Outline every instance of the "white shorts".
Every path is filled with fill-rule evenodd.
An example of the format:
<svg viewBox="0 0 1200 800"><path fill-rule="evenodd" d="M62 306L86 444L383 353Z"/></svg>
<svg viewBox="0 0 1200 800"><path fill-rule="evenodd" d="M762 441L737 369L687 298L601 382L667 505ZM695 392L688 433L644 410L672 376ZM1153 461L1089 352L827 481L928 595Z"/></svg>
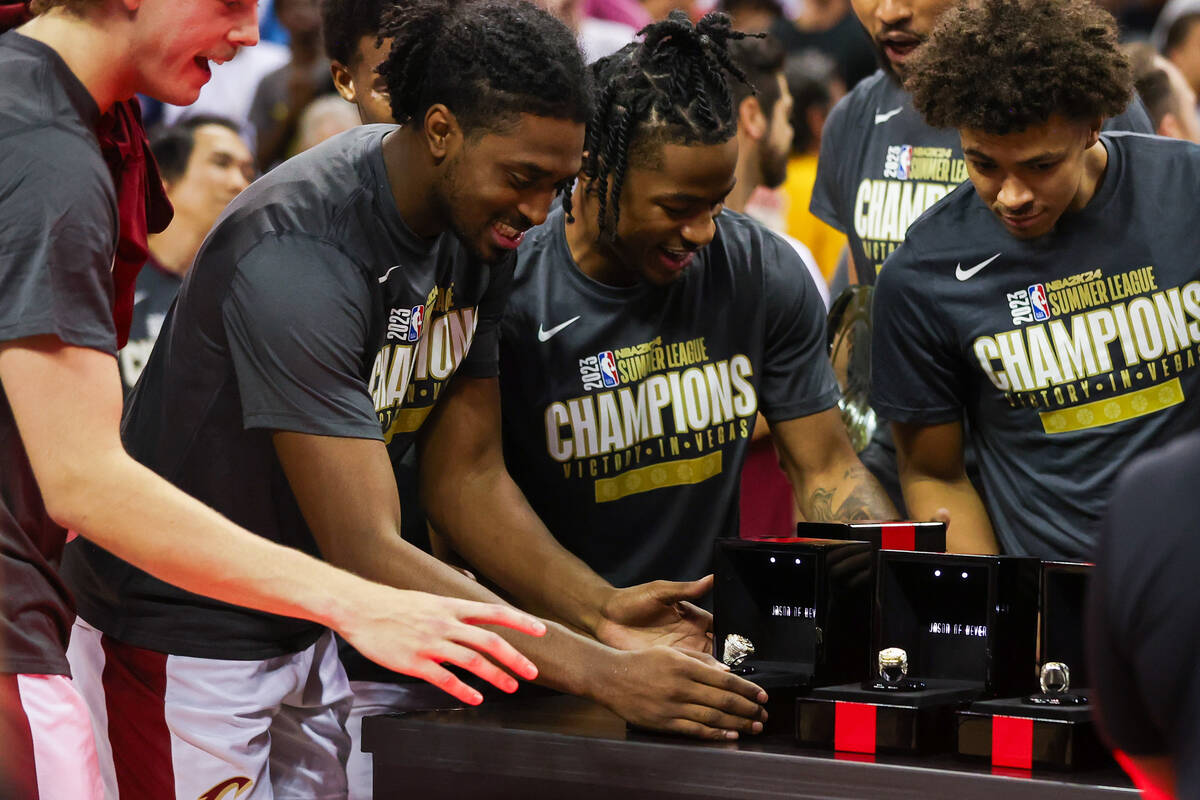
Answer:
<svg viewBox="0 0 1200 800"><path fill-rule="evenodd" d="M0 678L0 797L15 800L102 800L103 791L91 721L85 704L66 675L5 674Z"/></svg>
<svg viewBox="0 0 1200 800"><path fill-rule="evenodd" d="M456 698L430 684L422 682L390 683L367 681L352 681L353 695L353 708L346 726L353 742L347 767L350 800L373 800L373 771L372 756L362 751L361 731L363 718L372 715L436 709L461 708L465 705ZM403 796L403 787L392 787L398 796ZM381 793L381 797L391 796Z"/></svg>
<svg viewBox="0 0 1200 800"><path fill-rule="evenodd" d="M298 653L259 661L220 660L169 655L120 643L77 618L68 652L77 687L91 710L106 799L111 800L336 800L347 797L345 764L351 744L344 726L351 707L351 690L339 660L333 633L326 632L315 644Z"/></svg>

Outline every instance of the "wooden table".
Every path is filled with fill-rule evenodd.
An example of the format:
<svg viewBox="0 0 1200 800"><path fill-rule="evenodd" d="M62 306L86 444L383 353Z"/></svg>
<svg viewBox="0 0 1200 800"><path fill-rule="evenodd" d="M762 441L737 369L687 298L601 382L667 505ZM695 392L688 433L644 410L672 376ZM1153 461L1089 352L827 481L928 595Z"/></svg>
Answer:
<svg viewBox="0 0 1200 800"><path fill-rule="evenodd" d="M565 800L698 798L913 798L992 798L1007 800L1082 800L1086 798L1135 798L1139 795L1116 767L1089 773L1064 774L999 770L950 755L927 757L855 756L798 748L786 733L751 737L735 743L709 743L627 730L623 721L602 707L571 696L544 696L509 700L490 700L479 708L371 717L363 723L363 749L373 754L375 798L561 798Z"/></svg>

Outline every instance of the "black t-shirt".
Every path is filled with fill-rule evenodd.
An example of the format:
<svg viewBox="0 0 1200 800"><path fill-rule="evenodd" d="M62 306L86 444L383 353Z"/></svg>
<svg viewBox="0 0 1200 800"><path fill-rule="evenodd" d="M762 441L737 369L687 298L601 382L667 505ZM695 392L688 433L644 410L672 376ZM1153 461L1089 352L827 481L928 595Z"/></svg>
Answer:
<svg viewBox="0 0 1200 800"><path fill-rule="evenodd" d="M875 294L871 405L887 419L921 426L966 419L980 468L987 508L1003 552L1059 560L1087 559L1118 468L1133 457L1200 425L1200 261L1200 230L1188 199L1200 183L1200 146L1137 134L1102 134L1109 161L1101 185L1083 210L1063 215L1052 234L1030 241L1014 239L968 183L958 188L914 224L881 273Z"/></svg>
<svg viewBox="0 0 1200 800"><path fill-rule="evenodd" d="M318 435L382 440L396 459L409 447L451 375L490 377L497 373L498 319L506 301L514 258L492 267L479 263L451 233L423 241L408 230L395 207L380 143L395 126L377 125L355 128L283 164L245 190L224 213L198 255L126 408L122 436L132 456L251 532L315 555L318 550L275 454L271 433L282 430ZM178 590L86 543L68 553L65 573L78 598L80 616L109 635L130 644L179 655L234 659L263 659L303 649L320 635L320 626L227 605Z"/></svg>
<svg viewBox="0 0 1200 800"><path fill-rule="evenodd" d="M151 256L138 275L135 288L133 312L128 343L117 353L123 386L127 392L133 388L147 361L164 322L168 311L182 283L182 278L164 268Z"/></svg>
<svg viewBox="0 0 1200 800"><path fill-rule="evenodd" d="M736 535L741 467L758 410L773 422L806 416L833 407L840 394L825 352L824 305L802 261L788 243L751 219L726 211L717 219L715 240L699 252L686 274L668 286L613 287L596 282L577 269L566 242L564 217L560 210L529 236L520 249L512 296L502 324L501 381L505 451L509 470L549 529L569 549L614 585L625 586L653 579L694 579L708 572L713 540Z"/></svg>
<svg viewBox="0 0 1200 800"><path fill-rule="evenodd" d="M889 254L904 240L906 230L923 212L968 178L958 131L930 128L913 108L911 95L881 69L845 96L831 112L824 129L811 206L812 213L846 235L858 274L871 283ZM1125 113L1105 123L1105 130L1154 133L1153 125L1137 97Z"/></svg>
<svg viewBox="0 0 1200 800"><path fill-rule="evenodd" d="M1200 797L1200 660L1200 595L1194 589L1200 565L1200 539L1195 528L1200 517L1200 495L1195 488L1200 471L1200 434L1193 433L1135 461L1117 481L1099 538L1089 611L1088 637L1089 659L1098 717L1112 747L1133 755L1173 755L1177 774L1177 797Z"/></svg>
<svg viewBox="0 0 1200 800"><path fill-rule="evenodd" d="M116 243L117 211L115 191L93 131L99 115L95 102L57 54L43 44L11 31L0 36L0 343L52 334L65 343L115 354L116 338L111 309L112 293L111 267ZM67 533L48 516L6 395L0 391L0 651L0 673L70 674L64 652L74 614L71 596L56 573ZM87 392L87 386L64 386L62 391Z"/></svg>

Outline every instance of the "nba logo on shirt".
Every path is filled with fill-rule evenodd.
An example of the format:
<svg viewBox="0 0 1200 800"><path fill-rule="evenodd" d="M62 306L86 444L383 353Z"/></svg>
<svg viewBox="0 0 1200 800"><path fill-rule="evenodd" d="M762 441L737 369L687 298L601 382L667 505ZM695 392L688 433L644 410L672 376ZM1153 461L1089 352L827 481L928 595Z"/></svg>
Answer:
<svg viewBox="0 0 1200 800"><path fill-rule="evenodd" d="M419 341L422 328L425 309L425 305L418 305L411 309L407 339L411 342Z"/></svg>
<svg viewBox="0 0 1200 800"><path fill-rule="evenodd" d="M1043 283L1028 286L1028 293L1035 321L1043 321L1050 318L1050 311L1045 290Z"/></svg>
<svg viewBox="0 0 1200 800"><path fill-rule="evenodd" d="M610 388L619 385L619 380L616 367L614 355L612 351L604 351L596 355L599 364L602 380L605 387Z"/></svg>
<svg viewBox="0 0 1200 800"><path fill-rule="evenodd" d="M897 177L901 180L907 180L911 174L911 170L913 154L913 147L908 145L903 145L900 149L899 157L897 167Z"/></svg>

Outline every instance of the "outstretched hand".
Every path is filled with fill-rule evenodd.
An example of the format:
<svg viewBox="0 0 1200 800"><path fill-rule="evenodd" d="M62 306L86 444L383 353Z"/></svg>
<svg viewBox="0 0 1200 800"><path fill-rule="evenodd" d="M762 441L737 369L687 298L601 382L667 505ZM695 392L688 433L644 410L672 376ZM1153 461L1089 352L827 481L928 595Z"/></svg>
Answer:
<svg viewBox="0 0 1200 800"><path fill-rule="evenodd" d="M378 586L377 591L357 608L350 624L339 631L359 652L382 666L429 682L467 704L476 705L482 702L482 695L441 665L452 664L471 672L505 692L515 692L519 683L501 667L526 680L532 680L538 676L538 668L500 636L478 626L495 624L540 638L547 631L544 623L529 615L507 606L456 599L415 591L399 590Z"/></svg>
<svg viewBox="0 0 1200 800"><path fill-rule="evenodd" d="M762 706L768 699L766 693L758 686L733 674L707 654L660 646L644 650L619 653L616 668L602 678L602 690L595 694L595 699L635 726L707 739L735 740L742 734L756 734L761 732L767 716Z"/></svg>
<svg viewBox="0 0 1200 800"><path fill-rule="evenodd" d="M712 615L689 601L701 598L712 590L713 576L709 575L701 579L688 582L656 581L616 590L601 609L601 619L596 629L596 638L609 646L624 650L636 650L659 645L707 653L712 652Z"/></svg>

